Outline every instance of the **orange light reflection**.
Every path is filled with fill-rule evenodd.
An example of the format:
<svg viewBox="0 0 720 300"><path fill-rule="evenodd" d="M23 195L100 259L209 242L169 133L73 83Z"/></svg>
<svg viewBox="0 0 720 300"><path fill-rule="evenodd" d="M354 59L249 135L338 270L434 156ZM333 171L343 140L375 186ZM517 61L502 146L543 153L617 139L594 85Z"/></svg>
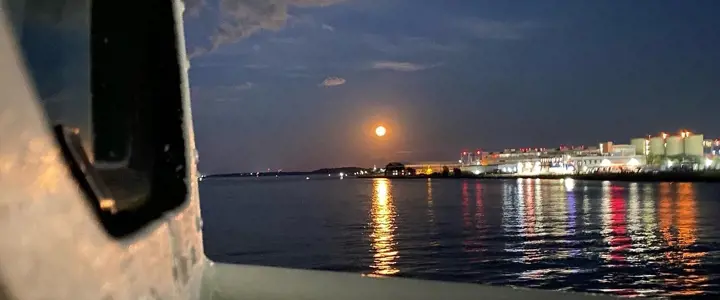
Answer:
<svg viewBox="0 0 720 300"><path fill-rule="evenodd" d="M370 267L376 270L372 274L382 276L395 274L399 272L395 265L398 257L398 253L394 239L396 224L395 226L396 213L394 209L392 196L390 191L391 185L390 180L383 178L373 179L373 190L371 214L372 222L371 244L374 251L374 262Z"/></svg>
<svg viewBox="0 0 720 300"><path fill-rule="evenodd" d="M676 237L673 237L671 230L672 224L667 229L662 225L663 236L669 246L676 246L667 253L666 257L671 265L679 265L685 273L665 280L668 285L681 288L668 294L671 296L689 296L702 294L709 279L708 275L695 274L696 270L695 267L700 264L701 258L705 256L708 252L695 252L690 249L695 243L697 239L696 232L696 213L694 188L691 183L677 183L677 200L674 208L671 212L675 218ZM668 204L662 202L664 198L669 203L668 196L661 199L661 207ZM665 221L672 220L672 216L660 219ZM669 191L669 186L666 186L662 191Z"/></svg>
<svg viewBox="0 0 720 300"><path fill-rule="evenodd" d="M659 229L663 238L668 246L672 247L675 243L673 239L670 231L672 223L673 216L672 215L672 206L670 192L670 183L660 183L660 190L658 210L658 217ZM668 255L665 256L669 259Z"/></svg>

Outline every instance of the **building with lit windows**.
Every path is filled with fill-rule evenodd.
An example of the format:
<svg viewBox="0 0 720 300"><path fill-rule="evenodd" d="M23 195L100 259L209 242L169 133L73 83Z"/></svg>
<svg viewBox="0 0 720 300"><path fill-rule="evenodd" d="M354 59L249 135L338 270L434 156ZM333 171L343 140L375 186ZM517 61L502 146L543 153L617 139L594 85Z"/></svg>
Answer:
<svg viewBox="0 0 720 300"><path fill-rule="evenodd" d="M705 140L702 134L695 134L684 130L675 135L662 133L658 136L632 139L629 144L616 144L610 141L601 143L596 147L572 147L562 146L558 148L528 148L506 149L501 152L487 152L477 151L474 156L467 152L463 152L459 162L464 170L477 166L472 171L476 173L483 173L492 172L510 174L558 174L608 172L634 172L645 168L660 169L671 169L680 166L684 168L701 169L720 166L716 161L720 153L720 140Z"/></svg>
<svg viewBox="0 0 720 300"><path fill-rule="evenodd" d="M388 164L385 166L384 171L385 176L405 176L406 174L406 166L402 163L396 162L392 162Z"/></svg>
<svg viewBox="0 0 720 300"><path fill-rule="evenodd" d="M716 156L720 155L720 139L714 139L716 140L709 139L707 139L703 141L704 155Z"/></svg>
<svg viewBox="0 0 720 300"><path fill-rule="evenodd" d="M528 175L539 175L608 172L634 172L644 170L654 170L673 169L679 166L696 170L720 168L720 140L705 140L702 134L694 134L688 131L682 131L674 135L663 133L658 135L632 139L629 144L616 144L611 141L600 143L596 146L561 146L557 148L512 148L497 152L488 152L480 150L460 152L460 158L455 161L434 161L406 163L404 167L415 169L417 174L425 174L442 173L445 166L451 171L457 168L464 172L477 174L490 173Z"/></svg>
<svg viewBox="0 0 720 300"><path fill-rule="evenodd" d="M478 150L474 151L465 151L461 152L461 156L458 162L459 163L466 166L471 165L480 165L480 160L481 162L482 158L488 155L488 152L485 152L481 150Z"/></svg>
<svg viewBox="0 0 720 300"><path fill-rule="evenodd" d="M459 168L465 172L471 172L473 171L465 167L457 161L426 161L424 162L413 162L405 163L405 168L411 168L416 170L416 174L421 175L430 175L434 173L442 173L445 166L451 171L456 168Z"/></svg>
<svg viewBox="0 0 720 300"><path fill-rule="evenodd" d="M564 147L548 149L544 148L536 148L508 149L502 152L490 153L480 161L481 168L479 171L483 173L492 172L507 174L532 175L551 174L566 174L594 172L611 172L634 171L643 166L646 161L644 155L636 155L633 145L615 145L607 147L613 143L603 143L604 146L596 147Z"/></svg>

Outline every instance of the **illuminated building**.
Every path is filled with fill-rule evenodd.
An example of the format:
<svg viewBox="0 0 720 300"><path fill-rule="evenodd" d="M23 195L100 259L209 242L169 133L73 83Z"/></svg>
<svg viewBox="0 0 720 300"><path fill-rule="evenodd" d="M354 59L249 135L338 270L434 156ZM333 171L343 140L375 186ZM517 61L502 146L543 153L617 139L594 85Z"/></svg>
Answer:
<svg viewBox="0 0 720 300"><path fill-rule="evenodd" d="M649 150L649 140L645 138L635 138L631 140L631 144L635 149L635 153L639 155L647 155Z"/></svg>
<svg viewBox="0 0 720 300"><path fill-rule="evenodd" d="M713 148L715 141L714 141L711 139L705 139L703 142L703 151L705 155L713 155L717 154L712 151L714 150ZM720 140L719 143L720 145Z"/></svg>
<svg viewBox="0 0 720 300"><path fill-rule="evenodd" d="M607 153L618 156L632 156L637 154L641 154L636 151L636 147L632 145L623 145L617 144L619 145L613 145L613 146L610 151L607 152Z"/></svg>
<svg viewBox="0 0 720 300"><path fill-rule="evenodd" d="M696 134L686 130L682 130L677 134L660 133L658 136L632 139L629 144L616 144L610 141L601 143L597 147L569 146L562 145L558 148L516 148L506 149L501 152L485 152L477 151L474 156L469 152L465 151L459 162L462 166L463 171L470 171L476 173L485 173L490 172L497 173L530 175L537 174L562 174L594 172L613 172L638 171L649 166L659 166L664 164L663 168L669 168L674 164L678 166L686 166L698 169L720 167L720 163L716 163L716 157L720 155L720 140L704 140L702 134Z"/></svg>
<svg viewBox="0 0 720 300"><path fill-rule="evenodd" d="M588 172L615 169L619 170L630 169L637 169L646 163L643 155L636 155L634 145L614 145L608 142L599 147L570 147L562 146L558 148L530 148L506 149L502 152L494 152L486 153L475 163L461 166L463 170L478 173L486 173L490 172L510 174L536 175L543 174L569 174L579 172Z"/></svg>
<svg viewBox="0 0 720 300"><path fill-rule="evenodd" d="M646 146L647 151L643 153L646 157L649 165L657 167L670 169L675 168L690 168L695 170L709 168L713 166L714 155L720 154L720 153L713 153L712 148L713 143L712 140L705 140L703 134L696 134L686 130L681 130L678 134L674 135L663 133L653 137L649 136L645 139ZM641 149L642 138L632 139L632 143L637 149Z"/></svg>
<svg viewBox="0 0 720 300"><path fill-rule="evenodd" d="M385 168L385 176L405 176L406 170L406 168L404 164L397 162L392 162L388 164L387 164Z"/></svg>
<svg viewBox="0 0 720 300"><path fill-rule="evenodd" d="M444 167L446 167L451 171L455 168L461 168L462 164L456 161L428 161L424 162L413 162L405 163L405 167L415 169L418 175L422 174L426 175L430 175L434 173L442 173Z"/></svg>
<svg viewBox="0 0 720 300"><path fill-rule="evenodd" d="M406 163L405 167L415 169L418 174L442 173L444 166L452 170L458 168L464 172L473 174L492 173L529 175L604 172L632 172L654 168L669 168L673 166L690 166L694 169L720 168L720 140L704 140L702 134L695 134L684 130L676 134L661 133L657 135L631 139L630 144L616 144L611 141L601 143L593 147L561 145L557 148L530 147L524 148L511 148L496 152L488 152L481 150L470 151L466 150L460 152L460 158L456 161L434 161Z"/></svg>
<svg viewBox="0 0 720 300"><path fill-rule="evenodd" d="M465 151L461 152L461 156L459 161L457 162L459 163L466 166L473 165L481 165L483 158L487 156L489 152L485 152L481 150L477 150L475 151Z"/></svg>
<svg viewBox="0 0 720 300"><path fill-rule="evenodd" d="M613 148L613 142L609 141L608 142L602 143L599 144L599 149L601 153L607 153L612 152Z"/></svg>
<svg viewBox="0 0 720 300"><path fill-rule="evenodd" d="M471 164L472 160L471 156L471 152L467 151L463 151L462 153L461 151L461 155L459 160L458 163L463 164Z"/></svg>

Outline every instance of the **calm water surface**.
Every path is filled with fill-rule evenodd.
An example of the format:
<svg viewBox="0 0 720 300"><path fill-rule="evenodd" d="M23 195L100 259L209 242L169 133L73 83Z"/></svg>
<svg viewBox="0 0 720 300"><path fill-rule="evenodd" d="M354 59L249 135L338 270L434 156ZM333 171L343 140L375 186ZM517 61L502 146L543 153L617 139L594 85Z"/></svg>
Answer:
<svg viewBox="0 0 720 300"><path fill-rule="evenodd" d="M562 180L456 180L450 179L414 180L311 178L288 177L256 179L209 179L200 184L206 253L211 259L225 262L353 272L383 276L393 276L567 290L601 292L630 296L683 296L717 298L720 293L720 185L692 183L627 183Z"/></svg>

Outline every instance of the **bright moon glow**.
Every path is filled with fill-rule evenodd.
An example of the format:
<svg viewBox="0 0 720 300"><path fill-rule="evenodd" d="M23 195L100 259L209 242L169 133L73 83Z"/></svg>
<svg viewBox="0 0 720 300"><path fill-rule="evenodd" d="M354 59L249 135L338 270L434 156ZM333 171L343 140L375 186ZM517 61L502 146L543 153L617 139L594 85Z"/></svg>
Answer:
<svg viewBox="0 0 720 300"><path fill-rule="evenodd" d="M383 126L378 126L375 130L375 134L380 137L384 136L386 133L386 128Z"/></svg>

